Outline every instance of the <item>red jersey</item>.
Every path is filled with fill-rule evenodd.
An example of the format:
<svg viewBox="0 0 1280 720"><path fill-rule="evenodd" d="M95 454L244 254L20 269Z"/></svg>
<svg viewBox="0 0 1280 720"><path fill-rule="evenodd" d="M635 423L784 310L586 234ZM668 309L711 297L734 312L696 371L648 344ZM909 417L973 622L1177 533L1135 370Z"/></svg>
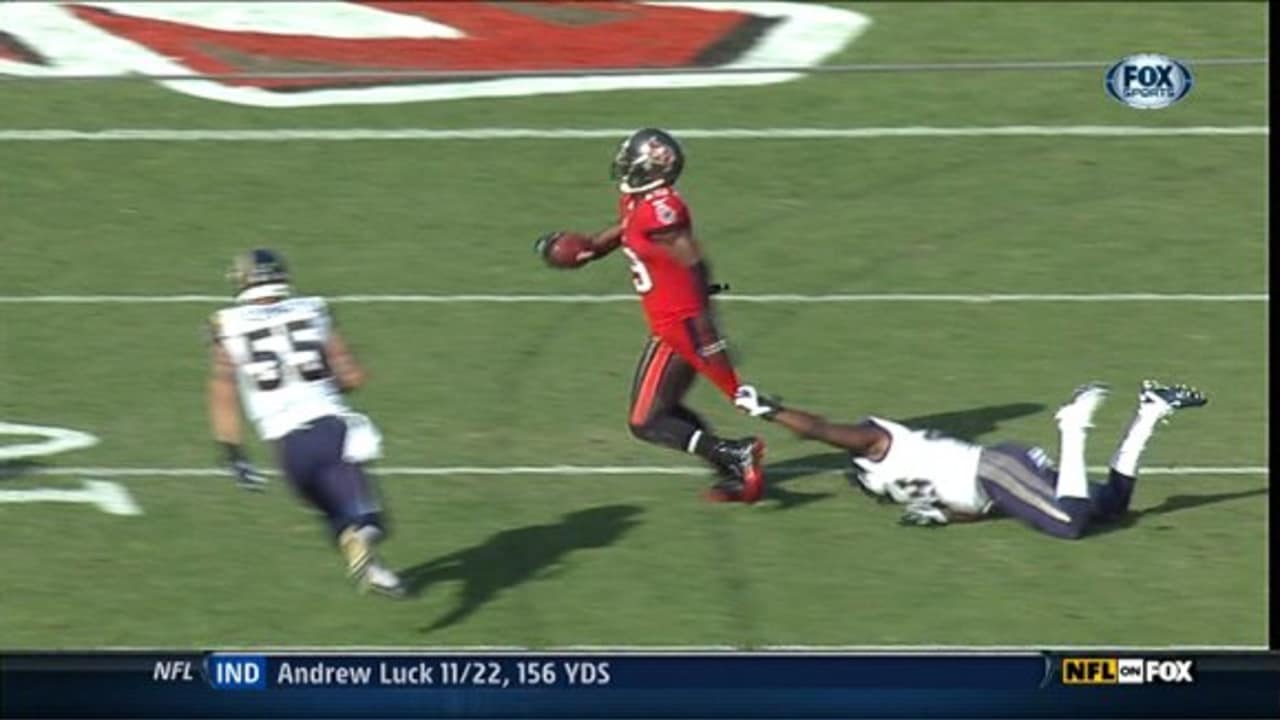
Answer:
<svg viewBox="0 0 1280 720"><path fill-rule="evenodd" d="M652 238L653 233L680 228L691 228L692 222L689 210L676 190L669 186L641 194L626 194L621 197L619 205L620 220L623 226L622 249L629 261L633 281L651 328L658 329L700 314L705 308L703 291L699 279L691 269L683 265L661 244Z"/></svg>

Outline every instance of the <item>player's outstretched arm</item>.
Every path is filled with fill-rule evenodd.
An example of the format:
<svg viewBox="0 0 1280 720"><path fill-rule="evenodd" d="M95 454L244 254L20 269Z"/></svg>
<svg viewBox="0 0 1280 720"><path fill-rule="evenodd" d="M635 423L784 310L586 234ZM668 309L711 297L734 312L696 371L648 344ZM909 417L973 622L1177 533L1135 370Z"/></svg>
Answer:
<svg viewBox="0 0 1280 720"><path fill-rule="evenodd" d="M242 442L238 400L235 382L234 367L225 350L219 344L212 347L212 363L211 372L207 385L207 396L209 416L214 439L220 444L239 446Z"/></svg>
<svg viewBox="0 0 1280 720"><path fill-rule="evenodd" d="M346 392L358 389L365 384L367 377L366 372L356 359L342 336L335 330L331 333L325 349L326 358L341 389Z"/></svg>
<svg viewBox="0 0 1280 720"><path fill-rule="evenodd" d="M605 256L617 249L621 244L624 230L622 224L618 223L611 226L590 237L590 246L592 253L591 259L596 259Z"/></svg>
<svg viewBox="0 0 1280 720"><path fill-rule="evenodd" d="M818 440L861 456L872 456L883 455L878 450L883 435L882 431L863 425L855 425L830 422L823 416L792 409L780 409L774 417L774 421L807 439Z"/></svg>
<svg viewBox="0 0 1280 720"><path fill-rule="evenodd" d="M618 224L593 235L587 235L564 231L549 232L539 237L534 244L534 251L548 266L565 269L578 268L592 261L603 257L620 247L623 233L622 225Z"/></svg>
<svg viewBox="0 0 1280 720"><path fill-rule="evenodd" d="M866 424L854 425L830 422L825 417L796 409L784 408L777 400L764 395L751 385L741 385L735 396L735 406L754 417L760 417L778 424L807 439L817 440L864 457L882 457L887 449L888 437L883 430Z"/></svg>
<svg viewBox="0 0 1280 720"><path fill-rule="evenodd" d="M227 462L242 487L253 490L259 490L265 487L266 479L248 460L243 450L239 402L235 381L235 370L230 358L222 347L215 343L212 349L212 367L207 386L208 409L214 438L223 448Z"/></svg>

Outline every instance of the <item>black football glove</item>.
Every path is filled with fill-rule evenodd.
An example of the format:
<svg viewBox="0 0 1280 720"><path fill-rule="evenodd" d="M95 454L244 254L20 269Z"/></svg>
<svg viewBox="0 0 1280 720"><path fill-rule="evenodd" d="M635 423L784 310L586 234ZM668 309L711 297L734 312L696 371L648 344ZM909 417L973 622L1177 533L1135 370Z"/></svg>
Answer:
<svg viewBox="0 0 1280 720"><path fill-rule="evenodd" d="M564 233L557 231L544 234L535 241L534 246L535 253L549 266L555 267L551 260L550 254L552 246Z"/></svg>
<svg viewBox="0 0 1280 720"><path fill-rule="evenodd" d="M228 443L222 443L226 454L228 464L236 479L238 485L243 489L258 492L265 490L267 482L266 476L253 465L247 458L239 445Z"/></svg>
<svg viewBox="0 0 1280 720"><path fill-rule="evenodd" d="M701 260L691 267L691 269L697 279L698 283L704 291L706 298L728 291L730 287L728 283L713 283L710 279L710 270L705 260Z"/></svg>

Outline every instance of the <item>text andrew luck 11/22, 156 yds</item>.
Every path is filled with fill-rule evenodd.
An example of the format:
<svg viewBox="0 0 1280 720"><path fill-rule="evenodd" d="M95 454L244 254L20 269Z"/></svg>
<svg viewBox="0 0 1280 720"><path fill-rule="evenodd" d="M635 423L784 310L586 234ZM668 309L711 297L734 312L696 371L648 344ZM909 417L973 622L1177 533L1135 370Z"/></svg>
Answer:
<svg viewBox="0 0 1280 720"><path fill-rule="evenodd" d="M337 661L330 659L305 662L281 661L270 677L271 684L277 687L362 685L367 686L440 686L493 688L543 686L605 686L611 682L610 662L600 661L542 660L495 660L441 659L427 660L407 659L400 661L383 658L374 663Z"/></svg>

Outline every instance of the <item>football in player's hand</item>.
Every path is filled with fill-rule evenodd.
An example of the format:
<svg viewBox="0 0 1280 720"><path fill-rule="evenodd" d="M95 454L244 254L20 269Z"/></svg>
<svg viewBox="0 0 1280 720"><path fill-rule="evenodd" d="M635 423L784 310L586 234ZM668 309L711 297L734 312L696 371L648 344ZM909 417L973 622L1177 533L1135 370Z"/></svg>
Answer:
<svg viewBox="0 0 1280 720"><path fill-rule="evenodd" d="M549 265L559 268L574 268L579 267L589 261L591 256L591 239L587 236L579 233L569 232L558 232L540 238L536 247L539 253Z"/></svg>

